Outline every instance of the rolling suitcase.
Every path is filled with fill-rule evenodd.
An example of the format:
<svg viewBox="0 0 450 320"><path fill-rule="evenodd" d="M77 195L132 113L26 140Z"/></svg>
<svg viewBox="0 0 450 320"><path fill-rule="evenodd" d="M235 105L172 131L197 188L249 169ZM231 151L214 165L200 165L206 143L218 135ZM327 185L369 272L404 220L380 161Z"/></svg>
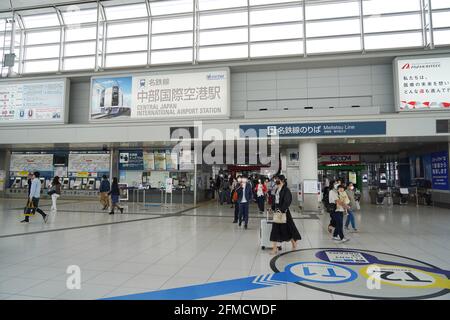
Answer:
<svg viewBox="0 0 450 320"><path fill-rule="evenodd" d="M266 213L267 211L266 217L265 219L261 219L260 226L260 245L262 250L264 250L267 248L272 248L272 243L270 240L270 236L272 229L272 225L273 223L271 219L269 219L269 214L271 210L267 208ZM283 248L280 246L278 246L278 249L280 250Z"/></svg>

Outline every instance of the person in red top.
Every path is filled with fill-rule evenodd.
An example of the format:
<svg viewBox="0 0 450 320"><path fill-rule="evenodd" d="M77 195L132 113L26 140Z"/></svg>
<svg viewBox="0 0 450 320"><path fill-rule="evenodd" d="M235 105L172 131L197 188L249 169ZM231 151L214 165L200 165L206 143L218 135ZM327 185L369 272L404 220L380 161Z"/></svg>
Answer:
<svg viewBox="0 0 450 320"><path fill-rule="evenodd" d="M263 183L261 179L258 179L258 182L255 188L255 192L257 197L257 202L259 209L260 214L263 214L264 212L264 205L267 192L267 186Z"/></svg>

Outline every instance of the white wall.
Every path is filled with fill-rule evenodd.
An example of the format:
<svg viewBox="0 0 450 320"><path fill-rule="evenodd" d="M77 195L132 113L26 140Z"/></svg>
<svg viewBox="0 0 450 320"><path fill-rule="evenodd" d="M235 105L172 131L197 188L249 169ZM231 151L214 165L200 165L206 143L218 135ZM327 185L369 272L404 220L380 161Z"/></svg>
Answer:
<svg viewBox="0 0 450 320"><path fill-rule="evenodd" d="M271 111L284 109L295 110L311 107L315 109L350 107L354 105L365 107L378 106L383 113L395 112L394 103L392 65L370 65L366 66L305 69L278 71L231 73L231 92L232 106L231 113L232 117L242 117L246 111L257 111L263 108Z"/></svg>

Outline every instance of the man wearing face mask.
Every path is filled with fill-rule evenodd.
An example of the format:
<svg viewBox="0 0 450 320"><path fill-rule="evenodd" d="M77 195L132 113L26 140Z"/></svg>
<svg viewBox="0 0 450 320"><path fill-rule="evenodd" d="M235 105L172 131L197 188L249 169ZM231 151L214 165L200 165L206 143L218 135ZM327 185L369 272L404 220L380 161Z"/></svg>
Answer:
<svg viewBox="0 0 450 320"><path fill-rule="evenodd" d="M241 185L239 189L237 190L238 194L239 216L239 226L241 226L243 219L244 221L244 228L246 229L248 228L248 224L249 204L251 203L253 196L252 188L246 176L243 176L241 180Z"/></svg>
<svg viewBox="0 0 450 320"><path fill-rule="evenodd" d="M233 186L233 190L232 192L233 196L232 197L234 205L234 218L233 223L237 223L239 218L239 212L238 195L238 191L241 187L242 179L241 175L239 175L236 180L236 182Z"/></svg>

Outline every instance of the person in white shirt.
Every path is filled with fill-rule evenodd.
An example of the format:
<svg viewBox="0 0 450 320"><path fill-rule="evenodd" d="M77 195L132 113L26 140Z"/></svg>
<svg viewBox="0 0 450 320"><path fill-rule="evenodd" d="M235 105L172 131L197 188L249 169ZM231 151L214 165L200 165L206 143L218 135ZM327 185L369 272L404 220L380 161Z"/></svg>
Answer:
<svg viewBox="0 0 450 320"><path fill-rule="evenodd" d="M35 211L36 211L41 214L45 223L46 223L48 219L48 215L46 214L38 207L39 203L41 187L41 183L39 178L41 173L37 172L36 171L33 175L32 180L29 196L29 201L31 201L34 207L33 211L33 215ZM24 223L28 223L29 221L29 216L25 216L25 219L20 222Z"/></svg>
<svg viewBox="0 0 450 320"><path fill-rule="evenodd" d="M336 209L332 216L335 223L335 228L333 234L333 240L343 242L349 241L349 239L344 237L343 228L343 220L345 211L349 203L350 202L346 193L345 192L345 187L346 186L342 185L337 186L338 190L333 192L330 191L329 199L330 203L336 203Z"/></svg>

